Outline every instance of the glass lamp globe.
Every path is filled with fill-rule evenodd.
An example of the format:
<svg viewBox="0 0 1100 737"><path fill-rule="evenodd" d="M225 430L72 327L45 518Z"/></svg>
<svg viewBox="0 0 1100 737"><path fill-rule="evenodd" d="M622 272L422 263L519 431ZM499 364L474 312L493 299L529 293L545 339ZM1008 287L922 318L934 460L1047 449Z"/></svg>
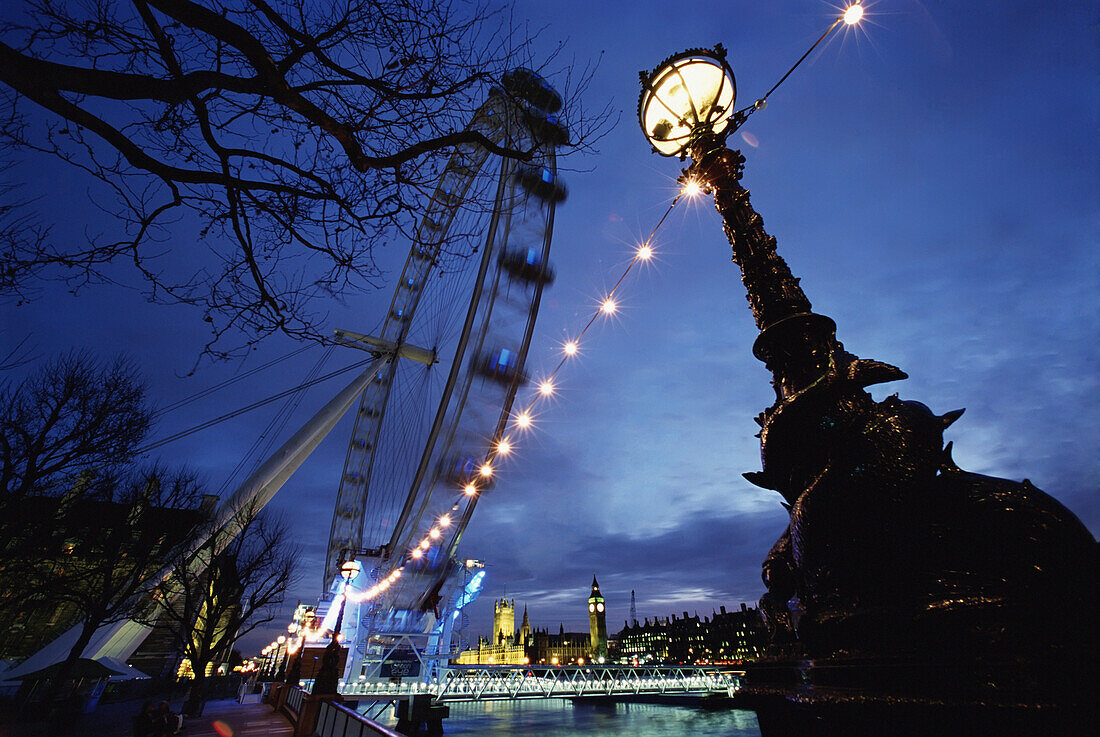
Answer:
<svg viewBox="0 0 1100 737"><path fill-rule="evenodd" d="M639 99L639 121L644 133L657 152L666 156L683 156L699 134L720 134L727 128L734 113L736 90L732 69L725 60L726 50L719 45L712 50L693 49L671 56L649 74L642 73L641 80L643 89Z"/></svg>
<svg viewBox="0 0 1100 737"><path fill-rule="evenodd" d="M361 565L358 561L353 559L342 564L341 569L344 576L349 580L357 576L361 569Z"/></svg>

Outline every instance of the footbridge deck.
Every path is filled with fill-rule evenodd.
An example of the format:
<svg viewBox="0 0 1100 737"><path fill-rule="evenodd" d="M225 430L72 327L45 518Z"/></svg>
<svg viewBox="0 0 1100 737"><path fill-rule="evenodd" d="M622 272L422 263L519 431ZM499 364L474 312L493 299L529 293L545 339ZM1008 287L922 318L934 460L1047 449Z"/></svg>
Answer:
<svg viewBox="0 0 1100 737"><path fill-rule="evenodd" d="M346 698L363 701L385 701L405 699L418 695L430 696L437 703L549 698L564 698L706 694L731 695L739 686L743 671L714 666L643 666L588 665L578 666L451 666L442 677L431 683L350 682L340 688Z"/></svg>

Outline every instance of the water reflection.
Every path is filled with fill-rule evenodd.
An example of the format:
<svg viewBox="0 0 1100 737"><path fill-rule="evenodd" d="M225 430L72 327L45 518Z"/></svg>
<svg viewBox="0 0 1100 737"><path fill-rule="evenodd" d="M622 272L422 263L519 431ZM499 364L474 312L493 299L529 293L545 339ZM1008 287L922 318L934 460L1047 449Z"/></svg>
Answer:
<svg viewBox="0 0 1100 737"><path fill-rule="evenodd" d="M575 704L563 699L546 699L450 704L450 716L443 722L446 735L475 735L519 737L681 737L688 735L695 737L761 737L755 714L747 711L706 711L691 707L648 704ZM391 712L378 721L392 727L395 723Z"/></svg>

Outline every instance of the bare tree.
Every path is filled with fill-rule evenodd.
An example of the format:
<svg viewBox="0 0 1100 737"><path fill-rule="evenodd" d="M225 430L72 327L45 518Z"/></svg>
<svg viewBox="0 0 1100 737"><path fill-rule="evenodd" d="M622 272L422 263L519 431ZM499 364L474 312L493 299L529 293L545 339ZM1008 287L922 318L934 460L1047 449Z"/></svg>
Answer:
<svg viewBox="0 0 1100 737"><path fill-rule="evenodd" d="M28 290L32 287L21 278L19 263L24 254L40 252L46 247L48 229L40 225L30 211L29 203L19 195L19 185L8 175L13 164L9 161L0 164L0 217L0 293L15 296L19 305L23 304L29 295ZM26 337L0 361L0 370L6 370L20 366L28 359L28 353L24 347Z"/></svg>
<svg viewBox="0 0 1100 737"><path fill-rule="evenodd" d="M68 492L82 472L92 471L103 476L129 463L151 427L151 411L145 401L145 387L132 363L123 357L104 364L85 352L72 352L51 359L20 381L10 380L0 386L0 510L30 495Z"/></svg>
<svg viewBox="0 0 1100 737"><path fill-rule="evenodd" d="M530 64L531 42L512 28L507 10L491 12L486 5L435 0L348 0L326 3L292 0L274 6L263 0L136 0L132 2L27 0L22 20L0 25L0 133L20 150L62 159L101 183L99 206L119 219L118 233L63 246L34 239L15 244L2 285L10 291L61 266L73 286L102 278L104 268L122 259L135 265L152 299L199 306L213 333L208 352L228 333L243 333L249 343L275 331L317 338L316 302L379 284L381 274L371 257L374 248L406 232L454 145L474 141L503 156L529 159L535 147L498 144L466 126L472 113L511 68ZM199 266L183 271L156 260L177 221L194 225L210 254L188 261ZM606 112L586 120L572 94L567 106L573 147L587 145L605 126ZM583 69L572 93L583 91L589 75Z"/></svg>
<svg viewBox="0 0 1100 737"><path fill-rule="evenodd" d="M57 518L59 499L64 493L67 502L100 492L104 479L91 483L96 474L108 478L132 461L136 449L150 428L150 411L145 402L144 387L131 362L121 358L105 364L82 352L73 352L50 359L18 381L13 377L0 386L0 582L0 617L22 626L27 620L39 621L52 607L38 578L43 561L57 553L62 544L53 538L63 530ZM36 640L33 626L21 638L9 640L5 648L7 655L20 655L20 640Z"/></svg>
<svg viewBox="0 0 1100 737"><path fill-rule="evenodd" d="M292 543L288 527L281 521L261 515L254 517L231 541L214 534L193 556L176 558L174 573L157 588L155 598L158 603L144 619L150 624L167 623L173 629L179 653L190 661L193 678L184 710L188 714L201 714L207 666L215 661L228 659L236 640L274 618L294 575L294 563L299 551Z"/></svg>
<svg viewBox="0 0 1100 737"><path fill-rule="evenodd" d="M152 413L145 400L145 387L132 363L123 358L104 363L83 352L72 352L50 359L18 381L14 378L0 386L0 615L7 621L33 621L32 647L57 634L57 627L80 626L80 634L52 687L55 694L97 628L129 616L147 578L166 563L174 547L201 518L195 508L200 495L192 475L155 466L139 469L134 464L137 449L150 430ZM37 626L47 619L58 626Z"/></svg>
<svg viewBox="0 0 1100 737"><path fill-rule="evenodd" d="M199 519L197 504L200 498L198 485L189 473L168 471L156 466L123 474L87 475L76 489L59 499L46 497L32 498L20 517L22 524L32 530L35 553L26 566L32 573L23 584L34 588L44 601L64 612L70 621L80 627L79 634L51 687L51 698L62 686L98 627L129 618L146 590L148 579L163 567L175 547Z"/></svg>

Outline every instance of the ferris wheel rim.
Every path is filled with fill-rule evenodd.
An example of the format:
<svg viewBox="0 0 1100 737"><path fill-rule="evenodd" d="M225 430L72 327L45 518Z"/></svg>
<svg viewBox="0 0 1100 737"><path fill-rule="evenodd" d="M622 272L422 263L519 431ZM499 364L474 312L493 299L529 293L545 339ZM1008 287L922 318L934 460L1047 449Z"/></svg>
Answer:
<svg viewBox="0 0 1100 737"><path fill-rule="evenodd" d="M445 408L452 402L455 385L459 378L459 369L463 364L469 349L468 343L472 327L466 326L452 362L450 374L444 394L437 409L437 418L433 423L433 428L438 427L437 434L442 430L441 424L446 421ZM530 346L531 335L541 298L543 284L540 283L534 291L534 295L527 308L525 326L522 342L522 353L524 360ZM504 189L504 180L515 167L506 159L502 162L497 191L493 205L490 228L494 230L498 227L502 212L502 200ZM402 286L400 281L396 287L383 323L383 335L389 334L395 320L399 319L394 314ZM383 396L383 401L378 410L378 418L374 426L381 429L391 411L392 399L390 395L392 384L386 386ZM505 425L518 384L510 388L501 404L501 408L496 430L498 434ZM463 514L452 543L448 548L448 555L452 555L471 516L476 503L470 505ZM544 264L548 255L549 242L553 224L554 202L549 202L547 206L549 215L543 232L545 243L543 254ZM424 248L419 237L414 239L400 279L404 280L410 264L416 259L418 248ZM405 320L404 327L398 326L398 333L402 341L406 338L413 321L418 317L415 310L410 314L401 316ZM338 519L336 510L334 514L332 530L330 534L329 560L326 566L328 571L333 551L332 543L335 538ZM484 109L492 107L508 110L506 105L501 105L491 97L475 115L475 122ZM454 163L454 156L437 181L437 192L441 188ZM512 120L519 117L513 111L507 111L513 114L502 116L506 127L509 123L523 125L523 120ZM364 485L364 499L369 498L373 472L368 472ZM476 294L471 298L469 311L473 311L484 297ZM483 290L485 276L484 269L475 282L475 290ZM349 445L348 455L345 460L345 470L341 477L342 484L351 460L353 448ZM430 456L432 443L428 442L423 452L421 466ZM371 450L369 463L373 466L377 461L377 446ZM483 265L490 257L490 247L486 244L486 251L482 256ZM417 491L415 483L406 500L413 501ZM549 158L553 162L553 149L556 144L546 145ZM455 425L463 419L460 413L451 419L451 424ZM400 530L400 524L396 524L391 539L396 539ZM429 215L425 214L420 221L418 228L419 233ZM394 375L397 367L387 367L390 377ZM490 293L488 297L490 304L496 299L496 293ZM400 550L389 550L390 555L400 554ZM463 393L463 403L469 390L468 385ZM423 471L419 474L417 483L422 483ZM463 192L464 197L469 188L468 182ZM484 167L484 157L477 171ZM439 237L445 241L446 232ZM362 528L358 540L362 540ZM429 269L429 274L438 273ZM506 129L504 135L510 135ZM450 227L450 220L446 227ZM363 519L361 512L359 519Z"/></svg>

